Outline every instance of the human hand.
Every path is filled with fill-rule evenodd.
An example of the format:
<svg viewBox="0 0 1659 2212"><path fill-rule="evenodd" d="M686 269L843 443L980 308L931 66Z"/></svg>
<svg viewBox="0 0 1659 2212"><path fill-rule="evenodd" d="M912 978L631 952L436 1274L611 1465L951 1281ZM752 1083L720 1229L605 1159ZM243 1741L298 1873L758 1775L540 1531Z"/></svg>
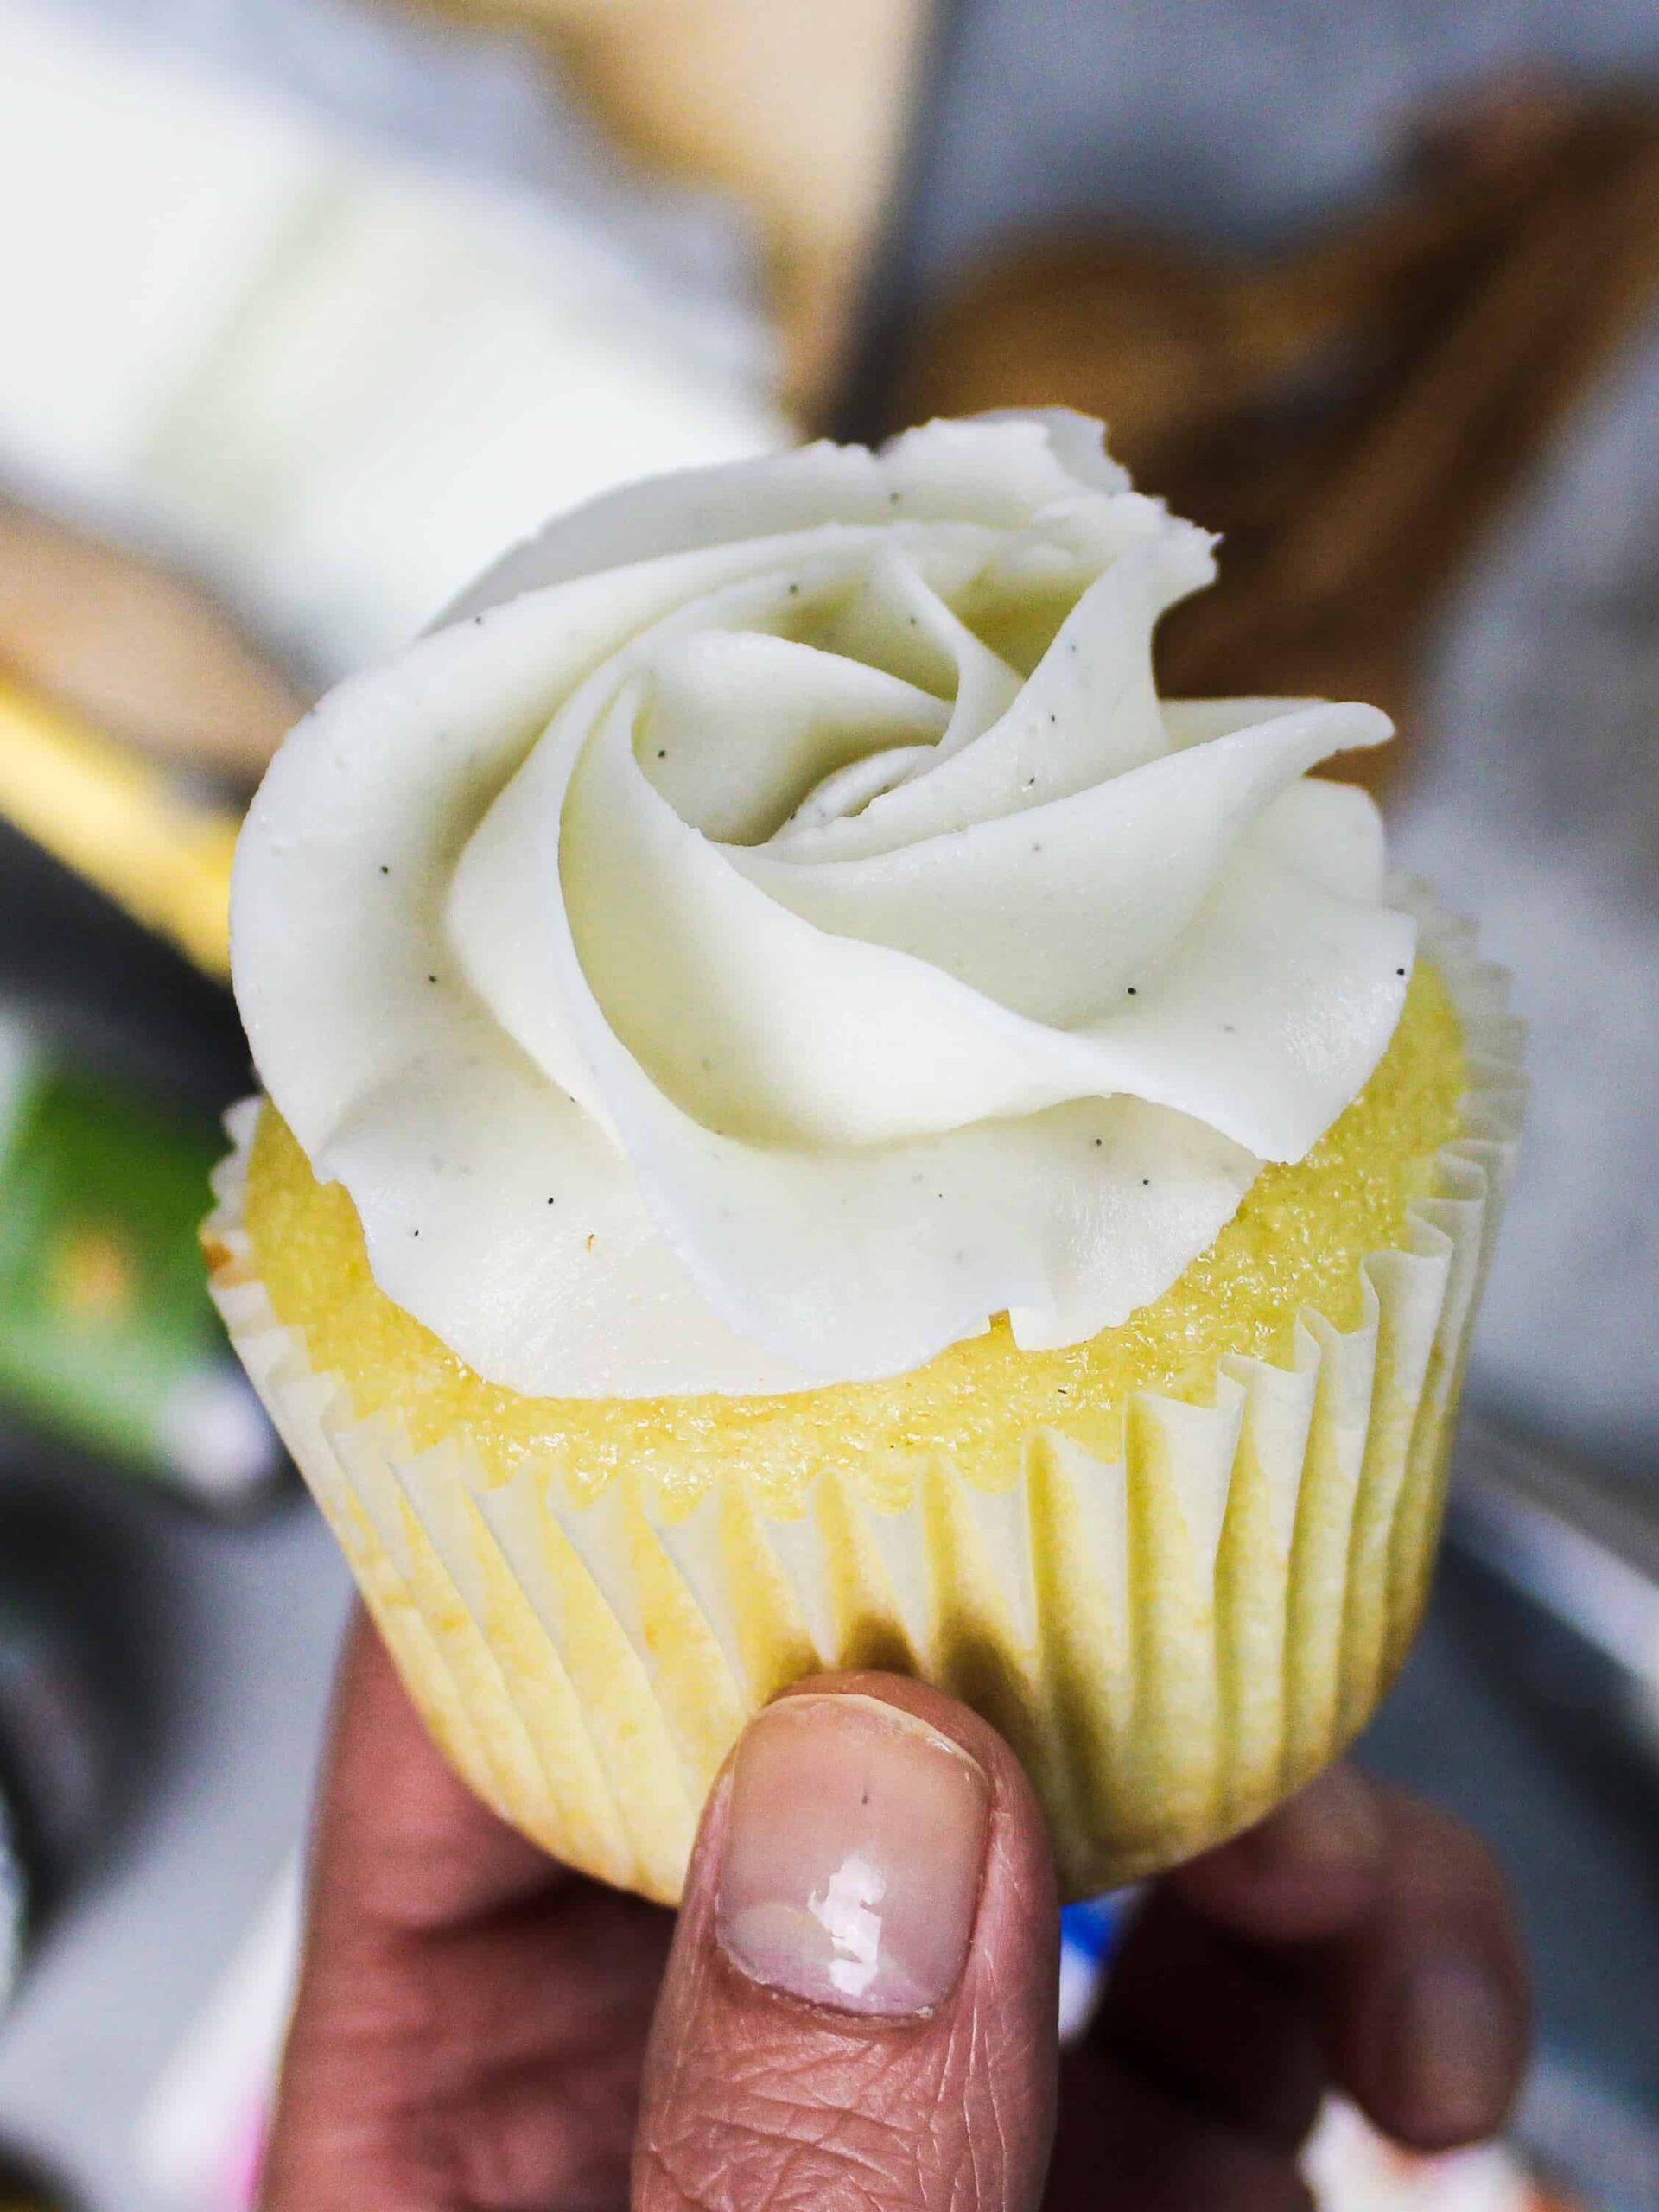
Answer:
<svg viewBox="0 0 1659 2212"><path fill-rule="evenodd" d="M558 1868L477 1803L434 1751L372 1633L359 1622L347 1651L322 1793L304 1969L266 2168L264 2212L753 2212L761 2206L841 2212L1287 2212L1306 2204L1295 2157L1326 2086L1341 2087L1402 2144L1436 2149L1484 2136L1503 2120L1526 2048L1525 1975L1501 1880L1480 1845L1445 1818L1344 1768L1322 1778L1258 1828L1151 1888L1087 2041L1062 2056L1056 2050L1057 1919L1052 1873L1036 1803L1013 1756L988 1725L933 1688L889 1675L838 1676L801 1686L755 1721L710 1796L679 1918Z"/></svg>

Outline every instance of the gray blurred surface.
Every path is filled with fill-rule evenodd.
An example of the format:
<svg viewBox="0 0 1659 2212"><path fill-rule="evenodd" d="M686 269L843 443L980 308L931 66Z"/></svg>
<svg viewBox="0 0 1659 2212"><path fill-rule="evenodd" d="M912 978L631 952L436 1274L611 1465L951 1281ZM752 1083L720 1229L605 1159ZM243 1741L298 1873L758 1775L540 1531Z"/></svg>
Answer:
<svg viewBox="0 0 1659 2212"><path fill-rule="evenodd" d="M1659 1398L1646 1351L1659 1339L1659 348L1651 331L1637 340L1495 534L1442 627L1426 727L1427 768L1395 815L1393 848L1402 863L1433 874L1450 904L1480 918L1484 946L1516 972L1518 1008L1532 1020L1535 1094L1525 1164L1483 1315L1476 1383L1496 1402L1628 1464L1633 1478L1659 1481ZM928 296L994 248L1039 229L1112 218L1242 251L1294 237L1361 199L1385 175L1399 123L1415 105L1504 73L1546 66L1604 75L1659 71L1659 10L1649 0L1367 0L1338 9L1311 0L960 0L942 46L935 113L914 164L911 219L893 253L893 290Z"/></svg>
<svg viewBox="0 0 1659 2212"><path fill-rule="evenodd" d="M1405 1674L1361 1745L1366 1765L1457 1814L1495 1842L1516 1894L1541 1996L1541 2023L1553 2055L1659 2113L1659 1853L1654 1840L1659 1789L1620 1769L1613 1746L1595 1747L1580 1715L1566 1709L1547 1717L1506 1674L1502 1638L1537 1633L1538 1624L1511 1612L1497 1617L1468 1570L1456 1561L1443 1567L1432 1616Z"/></svg>
<svg viewBox="0 0 1659 2212"><path fill-rule="evenodd" d="M1633 1471L1659 1462L1659 1400L1647 1363L1659 1326L1653 1211L1659 1179L1659 1039L1654 976L1659 957L1659 777L1652 734L1659 668L1659 359L1640 349L1535 486L1446 628L1437 696L1444 743L1401 837L1407 858L1432 864L1520 971L1542 1091L1482 1344L1482 1387L1566 1429L1624 1447ZM1053 217L1121 212L1247 244L1281 235L1364 189L1378 172L1389 117L1418 92L1532 53L1561 52L1599 67L1659 56L1659 13L1648 0L1329 6L1300 0L969 0L948 51L904 267L930 283L1001 234ZM308 1509L253 1532L210 1531L121 1493L91 1507L127 1553L149 1618L156 1732L143 1799L118 1853L57 1929L0 2044L0 2133L33 2143L84 2186L90 2212L168 2212L143 2195L130 2164L134 2113L301 1832L346 1578ZM1546 2024L1562 2046L1621 2082L1659 2098L1659 1903L1652 1825L1562 1759L1559 1744L1506 1694L1463 1592L1452 1593L1370 1745L1377 1763L1451 1802L1499 1836L1522 1890L1544 1973ZM168 31L228 65L268 69L286 86L447 155L494 139L504 174L536 175L538 105L516 48L448 70L449 34L428 27L387 63L369 10L335 0L84 0L92 11ZM9 951L0 872L0 957Z"/></svg>

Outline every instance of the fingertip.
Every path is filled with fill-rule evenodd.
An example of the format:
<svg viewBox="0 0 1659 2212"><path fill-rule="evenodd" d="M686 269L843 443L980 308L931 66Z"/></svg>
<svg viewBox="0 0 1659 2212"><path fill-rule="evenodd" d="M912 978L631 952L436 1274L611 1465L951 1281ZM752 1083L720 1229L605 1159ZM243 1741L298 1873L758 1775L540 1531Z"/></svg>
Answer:
<svg viewBox="0 0 1659 2212"><path fill-rule="evenodd" d="M819 1677L792 1688L752 1721L711 1796L700 1831L645 2073L636 2202L652 2210L710 2201L716 2176L722 2202L772 2202L786 2184L791 2202L861 2202L873 2159L893 2177L891 2202L925 2201L925 2176L972 2169L976 2179L963 2207L1034 2202L1052 2127L1058 1923L1046 1837L1028 1784L996 1732L941 1693L890 1676Z"/></svg>
<svg viewBox="0 0 1659 2212"><path fill-rule="evenodd" d="M1359 1922L1375 1904L1382 1885L1387 1852L1387 1827L1375 1788L1357 1769L1345 1764L1328 1770L1258 1824L1181 1869L1172 1879L1190 1904L1231 1932L1258 1941L1294 1943L1328 1939Z"/></svg>
<svg viewBox="0 0 1659 2212"><path fill-rule="evenodd" d="M1343 2083L1377 2126L1407 2146L1428 2152L1482 2141L1500 2129L1520 2089L1530 2046L1531 2005L1526 1963L1508 1888L1492 1855L1469 1830L1427 1806L1391 1794L1382 1801L1391 1834L1388 1883L1378 1912L1340 1945L1326 1986L1333 2061Z"/></svg>
<svg viewBox="0 0 1659 2212"><path fill-rule="evenodd" d="M1421 2152L1442 2152L1484 2141L1500 2130L1515 2101L1523 2075L1529 2038L1524 2002L1507 1978L1476 1953L1452 1949L1414 1959L1376 1996L1356 2085L1370 2117L1397 2142Z"/></svg>

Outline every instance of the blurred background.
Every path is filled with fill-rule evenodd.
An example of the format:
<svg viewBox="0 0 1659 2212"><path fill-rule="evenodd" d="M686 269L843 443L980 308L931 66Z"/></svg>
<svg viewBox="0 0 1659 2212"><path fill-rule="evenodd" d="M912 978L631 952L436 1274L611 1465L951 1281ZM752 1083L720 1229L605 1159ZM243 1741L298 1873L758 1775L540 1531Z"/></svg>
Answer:
<svg viewBox="0 0 1659 2212"><path fill-rule="evenodd" d="M1402 863L1434 874L1516 974L1538 1084L1525 1165L1484 1315L1446 1565L1424 1643L1363 1748L1370 1761L1479 1822L1522 1892L1541 1980L1543 2050L1510 2145L1429 2165L1395 2159L1334 2111L1313 2159L1329 2206L1659 2208L1659 3L1623 0L0 0L0 2203L178 2212L246 2208L293 1956L295 1872L346 1578L222 1344L194 1252L219 1116L251 1080L224 978L226 868L239 808L286 724L332 678L413 633L493 552L557 508L628 475L999 404L1067 402L1103 416L1141 482L1225 535L1222 585L1166 626L1166 690L1324 692L1380 699L1403 732L1378 770ZM1083 2006L1111 1914L1070 1926L1068 2004Z"/></svg>

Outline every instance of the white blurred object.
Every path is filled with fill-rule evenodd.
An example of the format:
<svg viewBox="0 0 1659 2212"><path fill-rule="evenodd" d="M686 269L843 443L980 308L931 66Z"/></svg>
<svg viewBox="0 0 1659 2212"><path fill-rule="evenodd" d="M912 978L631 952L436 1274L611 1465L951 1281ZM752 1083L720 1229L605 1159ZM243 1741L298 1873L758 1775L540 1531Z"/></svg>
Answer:
<svg viewBox="0 0 1659 2212"><path fill-rule="evenodd" d="M25 0L0 0L0 473L99 522L161 542L226 587L326 677L407 637L493 554L556 510L635 474L734 457L781 442L770 335L728 256L667 251L660 208L675 197L611 175L588 194L530 198L457 173L422 170L324 121L172 54L145 52Z"/></svg>
<svg viewBox="0 0 1659 2212"><path fill-rule="evenodd" d="M180 2212L246 2212L255 2201L260 2155L293 1995L300 1947L301 1888L297 1866L290 1865L283 1874L205 2007L157 2084L139 2122L133 2147L136 2164L146 2185Z"/></svg>
<svg viewBox="0 0 1659 2212"><path fill-rule="evenodd" d="M1514 2154L1501 2143L1427 2158L1405 2152L1382 2138L1351 2104L1330 2098L1303 2157L1304 2171L1321 2212L1547 2212L1548 2202Z"/></svg>

